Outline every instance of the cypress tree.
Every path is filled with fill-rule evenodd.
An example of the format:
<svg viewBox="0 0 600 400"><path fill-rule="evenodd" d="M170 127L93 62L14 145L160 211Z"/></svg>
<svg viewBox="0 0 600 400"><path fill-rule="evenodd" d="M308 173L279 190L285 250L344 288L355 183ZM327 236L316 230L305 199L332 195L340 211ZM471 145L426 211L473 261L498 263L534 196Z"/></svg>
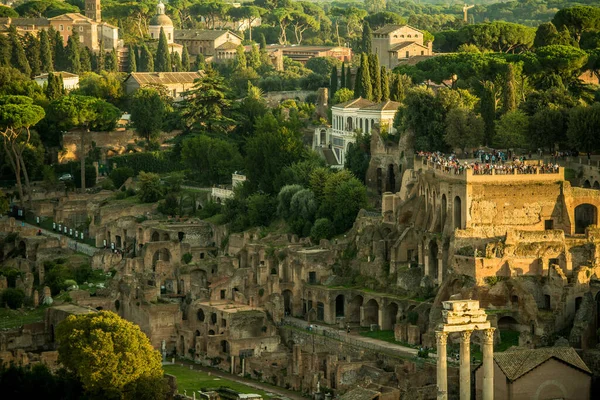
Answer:
<svg viewBox="0 0 600 400"><path fill-rule="evenodd" d="M172 71L175 72L182 72L182 66L181 59L178 52L174 51L173 52L171 55L172 65Z"/></svg>
<svg viewBox="0 0 600 400"><path fill-rule="evenodd" d="M137 72L137 60L136 62L137 54L137 50L135 46L130 46L129 51L129 59L128 72L132 73L133 72Z"/></svg>
<svg viewBox="0 0 600 400"><path fill-rule="evenodd" d="M196 57L194 69L196 71L201 71L205 69L206 68L205 59L203 55L204 54L198 54Z"/></svg>
<svg viewBox="0 0 600 400"><path fill-rule="evenodd" d="M0 66L10 66L10 61L11 51L9 38L5 36L1 35L0 36Z"/></svg>
<svg viewBox="0 0 600 400"><path fill-rule="evenodd" d="M154 66L155 70L158 72L171 72L172 70L171 66L172 64L171 62L168 44L166 36L162 27L161 27L158 45Z"/></svg>
<svg viewBox="0 0 600 400"><path fill-rule="evenodd" d="M485 144L489 146L493 143L493 139L495 135L496 100L495 88L492 82L487 81L483 83L483 89L480 98L480 111L482 118L484 121L484 128Z"/></svg>
<svg viewBox="0 0 600 400"><path fill-rule="evenodd" d="M140 65L140 70L144 72L154 72L154 59L152 54L146 45L144 44L142 47L142 49L140 57L141 62Z"/></svg>
<svg viewBox="0 0 600 400"><path fill-rule="evenodd" d="M59 32L51 28L49 35L53 49L54 69L58 71L66 69L66 64L64 43L62 37Z"/></svg>
<svg viewBox="0 0 600 400"><path fill-rule="evenodd" d="M54 69L53 65L52 50L47 30L41 30L39 35L40 43L40 51L41 71L46 72L53 71Z"/></svg>
<svg viewBox="0 0 600 400"><path fill-rule="evenodd" d="M266 50L267 45L266 44L266 39L264 34L262 32L260 35L260 50Z"/></svg>
<svg viewBox="0 0 600 400"><path fill-rule="evenodd" d="M517 107L516 80L515 78L514 67L511 63L508 63L504 82L503 93L503 110L502 108L503 113L515 110Z"/></svg>
<svg viewBox="0 0 600 400"><path fill-rule="evenodd" d="M345 70L345 63L342 63L341 73L340 82L340 89L343 88L345 88L346 83Z"/></svg>
<svg viewBox="0 0 600 400"><path fill-rule="evenodd" d="M26 75L31 77L31 68L27 59L25 52L14 27L10 27L9 36L11 47L11 58L10 60L11 66L17 69Z"/></svg>
<svg viewBox="0 0 600 400"><path fill-rule="evenodd" d="M247 65L255 70L259 68L262 64L260 51L258 47L254 42L251 46L251 50L248 57L247 58Z"/></svg>
<svg viewBox="0 0 600 400"><path fill-rule="evenodd" d="M51 101L56 99L62 96L64 88L63 89L61 75L50 72L49 71L46 89L45 93L47 98Z"/></svg>
<svg viewBox="0 0 600 400"><path fill-rule="evenodd" d="M366 53L361 53L361 63L358 71L357 72L355 87L355 97L361 97L371 100L373 99L371 79L369 70L369 66L368 57Z"/></svg>
<svg viewBox="0 0 600 400"><path fill-rule="evenodd" d="M372 88L372 100L376 102L380 102L382 97L381 88L381 76L379 63L378 56L372 53L368 55L369 61L369 72L371 80Z"/></svg>
<svg viewBox="0 0 600 400"><path fill-rule="evenodd" d="M74 32L68 39L66 49L65 47L67 66L67 71L77 74L80 73L81 67L80 60L79 37L78 32Z"/></svg>
<svg viewBox="0 0 600 400"><path fill-rule="evenodd" d="M95 56L95 71L98 73L105 70L105 53L103 44L101 41L100 46L98 52Z"/></svg>
<svg viewBox="0 0 600 400"><path fill-rule="evenodd" d="M352 78L352 74L351 65L349 65L346 71L346 78L345 87L348 89L352 90L354 86L353 85Z"/></svg>
<svg viewBox="0 0 600 400"><path fill-rule="evenodd" d="M40 74L42 69L41 70L40 47L40 42L36 37L29 33L27 33L24 38L26 46L25 47L25 53L31 69L31 75L36 76Z"/></svg>
<svg viewBox="0 0 600 400"><path fill-rule="evenodd" d="M389 75L385 66L381 66L381 99L382 101L386 101L390 99L390 98Z"/></svg>
<svg viewBox="0 0 600 400"><path fill-rule="evenodd" d="M105 67L107 71L114 72L118 72L119 70L118 60L116 52L116 49L113 48L111 52L105 53L106 57L105 62Z"/></svg>
<svg viewBox="0 0 600 400"><path fill-rule="evenodd" d="M87 72L92 71L92 58L93 54L91 52L88 47L82 47L80 53L80 58L81 72Z"/></svg>
<svg viewBox="0 0 600 400"><path fill-rule="evenodd" d="M336 92L337 92L338 88L338 77L337 68L334 64L332 67L330 78L330 90L329 95L331 100Z"/></svg>
<svg viewBox="0 0 600 400"><path fill-rule="evenodd" d="M189 70L190 72L190 57L188 51L187 46L184 45L182 55L181 61L182 67L182 71L188 72Z"/></svg>
<svg viewBox="0 0 600 400"><path fill-rule="evenodd" d="M371 54L372 50L371 43L372 31L368 22L364 20L363 29L361 42L361 46L362 52L363 52L367 54Z"/></svg>
<svg viewBox="0 0 600 400"><path fill-rule="evenodd" d="M237 71L247 68L247 59L245 54L245 50L244 46L240 45L236 48L236 57L234 63L234 69Z"/></svg>

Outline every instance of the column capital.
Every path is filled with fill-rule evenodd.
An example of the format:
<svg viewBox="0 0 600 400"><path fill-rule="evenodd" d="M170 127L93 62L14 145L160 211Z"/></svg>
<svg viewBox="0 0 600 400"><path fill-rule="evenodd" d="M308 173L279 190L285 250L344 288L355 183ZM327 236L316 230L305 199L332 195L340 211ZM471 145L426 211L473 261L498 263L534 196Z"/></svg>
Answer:
<svg viewBox="0 0 600 400"><path fill-rule="evenodd" d="M488 328L484 330L483 331L483 339L484 343L493 343L494 339L494 335L496 328Z"/></svg>
<svg viewBox="0 0 600 400"><path fill-rule="evenodd" d="M447 344L447 342L448 332L441 331L437 331L435 332L436 338L436 340L438 344L442 345L442 346Z"/></svg>
<svg viewBox="0 0 600 400"><path fill-rule="evenodd" d="M460 331L461 339L461 341L464 342L469 342L471 337L471 335L473 331L471 330Z"/></svg>

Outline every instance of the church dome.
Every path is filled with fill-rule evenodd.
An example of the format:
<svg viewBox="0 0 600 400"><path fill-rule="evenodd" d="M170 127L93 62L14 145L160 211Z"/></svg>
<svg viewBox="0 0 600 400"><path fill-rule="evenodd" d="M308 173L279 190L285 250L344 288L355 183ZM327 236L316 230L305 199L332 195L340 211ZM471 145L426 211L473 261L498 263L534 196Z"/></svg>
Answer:
<svg viewBox="0 0 600 400"><path fill-rule="evenodd" d="M156 15L150 20L149 25L150 26L165 26L172 27L173 23L171 19L165 14L160 14Z"/></svg>

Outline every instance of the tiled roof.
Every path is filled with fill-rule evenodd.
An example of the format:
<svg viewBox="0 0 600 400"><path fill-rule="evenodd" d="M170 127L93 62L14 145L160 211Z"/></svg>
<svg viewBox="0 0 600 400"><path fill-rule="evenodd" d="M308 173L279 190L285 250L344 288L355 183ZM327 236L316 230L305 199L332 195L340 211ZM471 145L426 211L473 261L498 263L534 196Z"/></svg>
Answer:
<svg viewBox="0 0 600 400"><path fill-rule="evenodd" d="M0 24L3 24L17 26L27 26L31 25L42 26L48 26L50 21L46 18L0 18Z"/></svg>
<svg viewBox="0 0 600 400"><path fill-rule="evenodd" d="M57 20L67 20L78 21L83 20L89 22L94 22L91 19L81 14L77 13L65 13L67 14L62 14L48 19L52 21Z"/></svg>
<svg viewBox="0 0 600 400"><path fill-rule="evenodd" d="M205 40L215 40L224 35L228 33L233 36L237 37L241 39L239 36L232 32L227 30L215 30L193 29L188 29L184 30L174 30L174 39Z"/></svg>
<svg viewBox="0 0 600 400"><path fill-rule="evenodd" d="M163 84L186 83L191 83L203 76L203 72L136 72L131 74L126 80L133 79L137 81L140 85L151 84Z"/></svg>
<svg viewBox="0 0 600 400"><path fill-rule="evenodd" d="M361 108L361 109L374 110L380 110L384 111L391 110L397 110L401 103L389 100L388 100L370 106Z"/></svg>
<svg viewBox="0 0 600 400"><path fill-rule="evenodd" d="M238 46L237 44L227 41L229 42L226 42L216 48L218 50L232 50L237 48Z"/></svg>
<svg viewBox="0 0 600 400"><path fill-rule="evenodd" d="M64 78L68 78L79 77L77 76L79 75L64 71L53 72L54 75L58 75L62 76L63 80ZM47 78L49 74L47 73L45 73L34 77L34 79L45 79Z"/></svg>
<svg viewBox="0 0 600 400"><path fill-rule="evenodd" d="M386 25L374 31L373 30L373 34L387 34L397 30L403 27L407 27L416 31L421 32L423 32L409 25L397 25L389 24L391 25Z"/></svg>
<svg viewBox="0 0 600 400"><path fill-rule="evenodd" d="M367 99L365 99L361 97L358 98L342 103L334 105L334 107L341 108L360 108L358 109L365 108L377 104Z"/></svg>
<svg viewBox="0 0 600 400"><path fill-rule="evenodd" d="M496 363L510 381L514 381L550 359L554 358L586 373L591 374L589 369L573 348L569 347L549 347L547 348L508 351L500 353L494 353L494 359Z"/></svg>
<svg viewBox="0 0 600 400"><path fill-rule="evenodd" d="M405 42L398 43L398 44L389 50L390 51L392 52L400 50L411 45L416 45L423 48L427 49L427 46L422 45L418 43L409 41L405 41Z"/></svg>
<svg viewBox="0 0 600 400"><path fill-rule="evenodd" d="M360 387L357 387L345 393L345 394L340 397L340 400L371 400L380 395L381 393L377 391L364 388Z"/></svg>
<svg viewBox="0 0 600 400"><path fill-rule="evenodd" d="M436 54L432 55L417 55L410 57L407 59L399 59L398 61L399 65L415 65L420 62L432 57L436 56L439 54Z"/></svg>
<svg viewBox="0 0 600 400"><path fill-rule="evenodd" d="M347 49L346 47L340 46L320 46L286 45L273 44L271 45L267 45L267 49L280 49L286 52L300 52L304 51L308 52L319 51L331 51L335 49Z"/></svg>

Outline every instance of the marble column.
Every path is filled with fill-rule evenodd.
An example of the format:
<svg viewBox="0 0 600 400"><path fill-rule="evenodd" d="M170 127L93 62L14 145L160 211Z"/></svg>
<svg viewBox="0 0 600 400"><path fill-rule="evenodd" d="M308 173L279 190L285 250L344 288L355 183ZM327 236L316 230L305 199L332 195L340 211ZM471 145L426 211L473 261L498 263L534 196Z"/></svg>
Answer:
<svg viewBox="0 0 600 400"><path fill-rule="evenodd" d="M447 342L448 332L438 331L436 332L437 354L437 400L447 400Z"/></svg>
<svg viewBox="0 0 600 400"><path fill-rule="evenodd" d="M460 353L460 400L470 400L471 390L471 371L470 367L471 362L470 357L470 339L472 331L469 330L461 332Z"/></svg>
<svg viewBox="0 0 600 400"><path fill-rule="evenodd" d="M493 354L494 334L495 328L490 328L483 331L483 340L482 344L483 352L483 400L493 400L494 396L494 375L493 377L494 369Z"/></svg>

